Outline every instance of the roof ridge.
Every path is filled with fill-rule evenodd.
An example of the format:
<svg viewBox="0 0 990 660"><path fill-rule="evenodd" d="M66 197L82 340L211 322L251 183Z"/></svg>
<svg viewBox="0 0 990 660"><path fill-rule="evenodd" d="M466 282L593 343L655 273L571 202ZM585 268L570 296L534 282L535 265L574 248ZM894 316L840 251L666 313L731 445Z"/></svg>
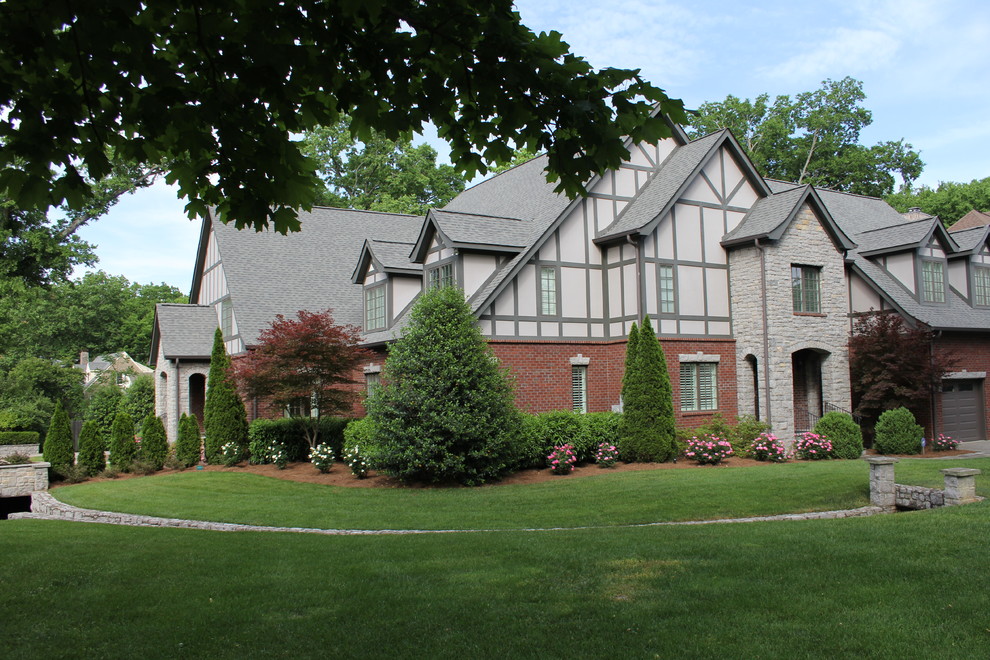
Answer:
<svg viewBox="0 0 990 660"><path fill-rule="evenodd" d="M895 224L857 232L858 235L881 231L885 231L894 228L903 228L910 225L925 223L930 223L934 220L938 220L937 216L930 216L930 217L912 221L907 221L903 223Z"/></svg>
<svg viewBox="0 0 990 660"><path fill-rule="evenodd" d="M370 238L369 241L376 243L385 243L399 245L414 245L415 243L408 242L404 241L395 241L391 240Z"/></svg>
<svg viewBox="0 0 990 660"><path fill-rule="evenodd" d="M358 209L319 205L313 205L312 209L319 209L335 211L353 212L355 213L372 214L389 216L410 217L424 217L420 214L413 214L389 212L366 209Z"/></svg>
<svg viewBox="0 0 990 660"><path fill-rule="evenodd" d="M518 218L506 216L502 216L487 214L467 212L465 211L457 211L442 209L431 209L436 213L445 213L488 218L509 220L521 222L527 222L531 223L533 221L522 218Z"/></svg>

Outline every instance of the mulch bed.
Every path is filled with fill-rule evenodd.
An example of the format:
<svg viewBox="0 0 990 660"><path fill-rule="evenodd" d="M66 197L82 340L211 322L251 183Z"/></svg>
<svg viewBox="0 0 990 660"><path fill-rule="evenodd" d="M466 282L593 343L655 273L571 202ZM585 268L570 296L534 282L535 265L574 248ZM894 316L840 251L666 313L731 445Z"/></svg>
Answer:
<svg viewBox="0 0 990 660"><path fill-rule="evenodd" d="M291 463L282 471L274 465L253 465L243 462L237 466L205 465L202 471L247 473L299 482L357 488L419 488L446 487L417 484L406 484L393 478L371 471L366 479L356 479L345 464L337 461L329 473L321 474L308 462ZM689 469L721 469L727 467L745 467L768 466L772 463L737 457L731 457L718 466L702 465L682 459L675 463L617 463L613 468L602 468L595 464L577 466L570 475L554 475L547 469L529 469L513 473L496 482L485 486L529 484L623 472L654 470ZM891 455L906 458L950 458L973 453L964 449L940 452L927 452L923 455ZM123 473L117 479L138 478L143 475ZM87 482L98 482L111 480L106 478L92 478ZM52 489L67 484L63 482L51 484ZM876 455L873 450L867 450L866 455Z"/></svg>

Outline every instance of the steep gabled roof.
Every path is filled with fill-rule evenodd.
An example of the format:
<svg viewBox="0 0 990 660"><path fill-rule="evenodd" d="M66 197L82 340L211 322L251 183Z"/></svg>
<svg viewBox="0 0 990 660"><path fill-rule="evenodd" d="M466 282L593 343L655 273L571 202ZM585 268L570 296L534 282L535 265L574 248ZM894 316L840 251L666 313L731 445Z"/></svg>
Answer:
<svg viewBox="0 0 990 660"><path fill-rule="evenodd" d="M847 235L833 218L813 187L806 185L787 190L758 200L736 228L724 237L722 245L726 247L748 243L758 239L779 240L805 204L810 205L821 220L822 225L838 249L851 251L857 244Z"/></svg>
<svg viewBox="0 0 990 660"><path fill-rule="evenodd" d="M360 283L370 263L374 262L379 269L388 273L411 275L422 275L422 265L411 261L409 256L413 247L412 243L369 239L364 242L357 265L352 275L351 281L356 284Z"/></svg>
<svg viewBox="0 0 990 660"><path fill-rule="evenodd" d="M969 255L979 253L990 238L990 226L979 226L971 228L955 231L949 230L951 236L958 247L961 254Z"/></svg>
<svg viewBox="0 0 990 660"><path fill-rule="evenodd" d="M934 235L946 248L946 252L954 252L957 248L956 243L948 234L937 217L932 216L928 218L898 225L878 228L861 232L856 235L860 255L867 257L919 248L928 244Z"/></svg>
<svg viewBox="0 0 990 660"><path fill-rule="evenodd" d="M217 314L214 307L207 305L168 303L160 303L156 306L152 337L150 364L156 364L159 344L166 359L210 359L215 331L218 326Z"/></svg>
<svg viewBox="0 0 990 660"><path fill-rule="evenodd" d="M411 254L413 262L422 263L425 259L433 232L439 232L448 247L482 249L489 251L508 251L515 252L529 245L533 239L533 221L512 217L499 217L473 213L468 213L433 209L428 212L427 216Z"/></svg>
<svg viewBox="0 0 990 660"><path fill-rule="evenodd" d="M291 316L304 309L314 311L330 307L337 323L360 325L362 318L362 288L351 281L354 265L353 257L360 253L366 239L413 243L423 221L422 216L404 215L317 207L310 212L299 212L301 231L284 235L271 231L239 230L216 221L212 223L230 294L233 311L239 333L246 346L254 345L259 333L279 314ZM201 272L204 264L201 259L196 268Z"/></svg>
<svg viewBox="0 0 990 660"><path fill-rule="evenodd" d="M611 225L599 232L595 242L607 242L632 234L646 235L652 232L659 220L666 215L691 184L708 161L721 147L726 146L734 153L745 175L764 195L771 194L769 189L747 159L730 131L724 129L684 145L676 147L656 173Z"/></svg>

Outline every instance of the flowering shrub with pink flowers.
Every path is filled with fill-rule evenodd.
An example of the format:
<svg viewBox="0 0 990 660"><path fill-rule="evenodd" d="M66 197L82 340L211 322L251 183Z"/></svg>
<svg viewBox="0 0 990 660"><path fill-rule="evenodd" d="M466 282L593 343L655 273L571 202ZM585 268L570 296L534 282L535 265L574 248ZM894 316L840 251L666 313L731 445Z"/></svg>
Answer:
<svg viewBox="0 0 990 660"><path fill-rule="evenodd" d="M553 450L547 457L547 463L550 469L553 474L563 475L570 474L574 469L577 459L572 444L563 444L565 445L555 446Z"/></svg>
<svg viewBox="0 0 990 660"><path fill-rule="evenodd" d="M600 467L607 468L614 467L618 459L618 449L614 444L603 442L598 445L595 457L595 461Z"/></svg>
<svg viewBox="0 0 990 660"><path fill-rule="evenodd" d="M796 441L794 446L797 457L806 460L819 460L832 458L833 447L831 441L823 435L820 435L813 432L806 432Z"/></svg>
<svg viewBox="0 0 990 660"><path fill-rule="evenodd" d="M933 439L930 444L931 448L935 451L948 451L957 449L959 442L951 437L940 433L937 438Z"/></svg>
<svg viewBox="0 0 990 660"><path fill-rule="evenodd" d="M721 436L705 434L701 438L693 437L689 440L685 456L701 464L718 464L733 454L732 444Z"/></svg>
<svg viewBox="0 0 990 660"><path fill-rule="evenodd" d="M750 454L756 461L784 462L788 460L790 456L786 449L772 433L764 432L755 438L750 447Z"/></svg>

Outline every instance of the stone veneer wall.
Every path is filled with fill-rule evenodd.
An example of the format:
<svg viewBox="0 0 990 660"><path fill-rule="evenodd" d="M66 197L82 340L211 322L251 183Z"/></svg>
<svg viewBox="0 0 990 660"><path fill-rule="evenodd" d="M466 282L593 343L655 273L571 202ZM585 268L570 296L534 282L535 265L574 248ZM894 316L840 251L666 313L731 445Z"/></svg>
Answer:
<svg viewBox="0 0 990 660"><path fill-rule="evenodd" d="M48 470L51 463L43 462L18 465L0 465L0 498L28 496L33 492L48 490Z"/></svg>
<svg viewBox="0 0 990 660"><path fill-rule="evenodd" d="M156 391L155 414L163 420L168 441L174 443L177 438L179 416L183 413L189 413L189 377L194 374L209 375L209 361L199 360L185 362L179 359L178 368L173 360L165 358L160 349L157 358L154 379Z"/></svg>
<svg viewBox="0 0 990 660"><path fill-rule="evenodd" d="M844 408L850 407L848 352L848 297L844 260L809 205L804 205L779 242L766 244L767 330L769 337L770 415L767 415L766 368L763 344L763 303L761 297L761 269L760 250L754 246L733 249L729 255L733 330L737 344L737 371L738 409L748 414L755 408L753 373L745 357L751 355L757 357L761 419L768 419L777 437L786 438L794 433L794 415L792 354L803 349L811 349L829 354L822 361L822 392L824 400ZM821 314L794 314L791 290L791 264L821 267Z"/></svg>
<svg viewBox="0 0 990 660"><path fill-rule="evenodd" d="M39 453L39 444L35 443L30 444L8 445L0 445L0 458L16 454L24 454L30 456L35 455Z"/></svg>

